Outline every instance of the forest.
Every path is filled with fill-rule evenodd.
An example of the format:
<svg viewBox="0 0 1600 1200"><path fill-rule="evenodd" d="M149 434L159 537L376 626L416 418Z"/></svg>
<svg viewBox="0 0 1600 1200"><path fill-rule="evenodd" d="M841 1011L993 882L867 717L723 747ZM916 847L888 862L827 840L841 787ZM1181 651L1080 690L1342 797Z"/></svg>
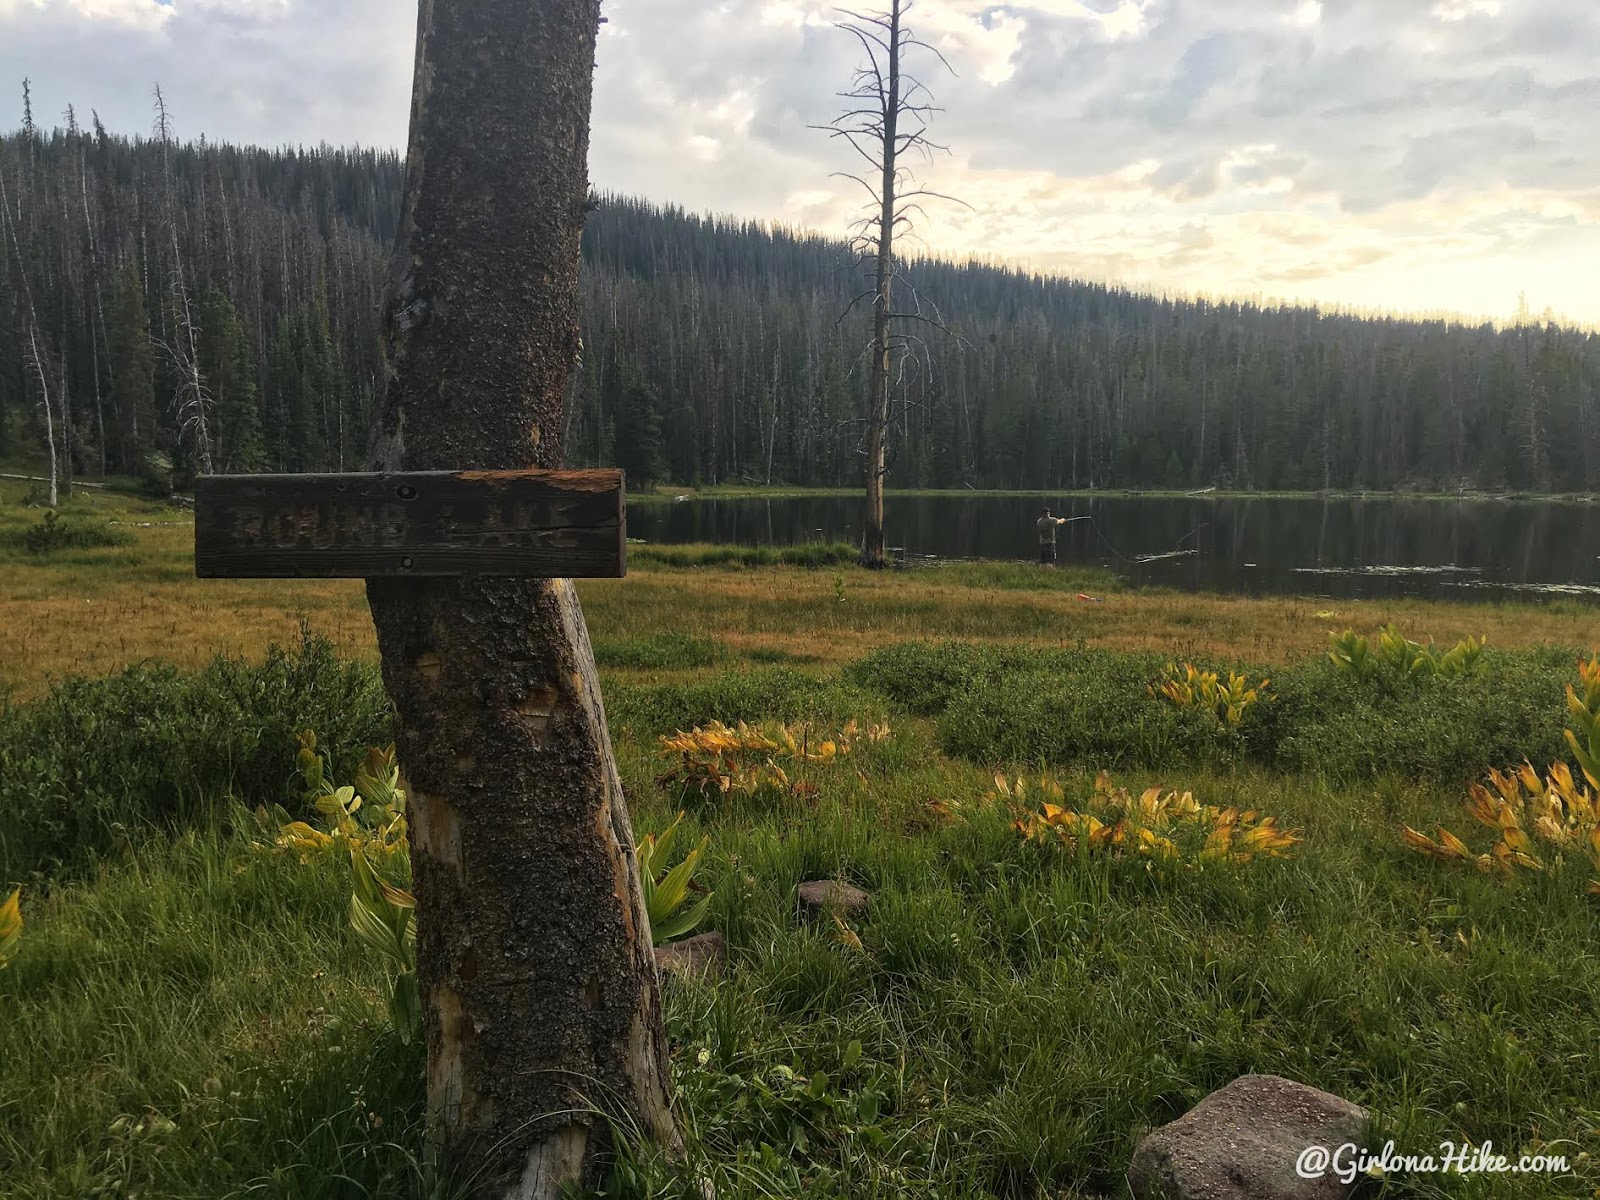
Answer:
<svg viewBox="0 0 1600 1200"><path fill-rule="evenodd" d="M900 264L925 313L894 376L891 487L1047 489L1119 488L1600 490L1600 337L1525 315L1503 326L1168 298L988 264L920 258ZM0 139L5 270L0 273L0 458L48 463L53 448L63 477L133 475L159 490L183 487L196 472L360 470L382 359L382 311L404 170L395 151L330 147L270 149L178 140L163 103L150 136L121 136L71 112L47 132L25 108L22 128ZM848 308L863 283L845 240L602 193L594 197L583 246L583 359L563 436L569 465L620 464L636 488L648 483L852 486L860 483L866 311Z"/></svg>

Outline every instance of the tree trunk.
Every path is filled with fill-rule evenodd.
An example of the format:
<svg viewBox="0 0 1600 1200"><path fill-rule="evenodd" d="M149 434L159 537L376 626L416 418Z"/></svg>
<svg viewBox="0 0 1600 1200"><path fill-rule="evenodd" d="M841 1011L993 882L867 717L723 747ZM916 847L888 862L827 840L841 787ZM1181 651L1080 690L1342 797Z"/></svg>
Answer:
<svg viewBox="0 0 1600 1200"><path fill-rule="evenodd" d="M881 147L880 207L876 256L873 331L871 354L865 477L866 488L863 537L859 563L864 567L881 570L885 565L884 480L887 470L886 446L889 420L889 392L892 361L890 324L893 312L893 240L895 231L898 140L900 101L901 0L891 0Z"/></svg>
<svg viewBox="0 0 1600 1200"><path fill-rule="evenodd" d="M584 618L569 580L460 579L368 582L386 687L398 713L400 756L410 787L419 982L425 1010L428 1100L447 1158L478 1172L475 1195L538 1200L573 1182L597 1184L613 1147L607 1118L669 1147L678 1143L669 1107L668 1061L648 922L638 885L633 836L612 753ZM393 288L386 314L387 379L373 434L372 463L379 470L559 467L567 380L578 355L578 272L598 0L422 0L406 190Z"/></svg>
<svg viewBox="0 0 1600 1200"><path fill-rule="evenodd" d="M19 180L16 221L12 220L9 200L4 184L3 174L0 174L0 233L9 233L9 244L15 257L20 296L24 310L23 317L29 343L28 358L35 370L40 388L42 409L44 414L47 448L50 460L48 507L57 508L59 501L58 468L59 462L46 363L39 342L39 328L16 224L21 219L22 209L21 161L25 161L25 157L19 161ZM30 116L28 145L30 155L33 147ZM26 79L24 85L25 105L28 95Z"/></svg>
<svg viewBox="0 0 1600 1200"><path fill-rule="evenodd" d="M37 331L32 321L30 311L30 322L28 328L31 361L35 369L41 393L41 404L45 419L46 443L50 462L47 506L53 509L59 506L59 452L57 447L46 365L38 345Z"/></svg>

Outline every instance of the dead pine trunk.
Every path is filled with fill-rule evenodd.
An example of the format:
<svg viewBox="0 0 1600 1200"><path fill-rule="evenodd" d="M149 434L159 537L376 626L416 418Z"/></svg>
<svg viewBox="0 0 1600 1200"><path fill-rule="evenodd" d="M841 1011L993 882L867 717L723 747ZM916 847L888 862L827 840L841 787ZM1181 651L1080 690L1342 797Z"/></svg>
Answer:
<svg viewBox="0 0 1600 1200"><path fill-rule="evenodd" d="M59 507L59 479L60 453L57 446L46 364L39 349L37 331L31 323L31 312L28 332L30 348L29 357L34 368L40 389L42 410L45 418L46 447L50 462L48 480L47 506L52 509Z"/></svg>
<svg viewBox="0 0 1600 1200"><path fill-rule="evenodd" d="M889 418L889 386L892 363L890 338L891 286L889 234L891 223L885 223L878 259L873 340L870 363L865 465L865 506L860 565L872 570L885 567L884 483L887 470L887 437ZM885 184L885 208L891 208L893 201L892 184Z"/></svg>
<svg viewBox="0 0 1600 1200"><path fill-rule="evenodd" d="M892 384L912 361L907 349L923 342L904 331L910 321L947 331L934 306L925 307L914 286L905 279L894 256L896 235L911 230L920 197L950 198L919 185L906 165L906 153L929 155L947 149L928 139L926 120L936 110L926 86L902 69L905 50L917 46L937 56L937 52L914 36L904 21L912 0L888 0L884 11L860 13L846 10L840 28L857 39L867 62L856 70L851 88L839 94L848 107L832 124L819 127L847 143L872 169L871 173L834 172L862 187L873 198L863 217L854 223L852 243L860 267L871 265L871 286L850 301L845 313L870 296L873 307L870 336L862 354L869 368L866 401L860 424L864 459L865 500L860 565L873 569L885 567L884 481L891 461L888 445L891 432L910 401L903 393L898 412L891 404ZM896 281L912 302L907 310L896 311Z"/></svg>
<svg viewBox="0 0 1600 1200"><path fill-rule="evenodd" d="M39 387L49 461L48 506L53 509L59 505L59 473L60 459L56 438L45 351L40 343L39 328L16 226L4 181L3 162L0 162L0 233L14 256L22 301L24 327L28 338L27 362L33 369ZM16 210L20 219L22 195L20 186ZM23 95L27 96L27 83L25 79Z"/></svg>
<svg viewBox="0 0 1600 1200"><path fill-rule="evenodd" d="M474 1195L542 1200L572 1183L598 1183L613 1147L608 1120L666 1146L678 1144L669 1106L667 1048L629 821L614 761L584 619L570 581L461 578L368 581L386 688L397 710L399 755L410 788L419 983L424 1003L429 1107L446 1160L475 1174ZM578 357L578 272L598 0L421 0L406 192L392 291L386 314L387 376L371 450L375 469L513 469L560 466L567 380Z"/></svg>
<svg viewBox="0 0 1600 1200"><path fill-rule="evenodd" d="M893 314L893 242L896 224L896 193L898 174L900 96L901 0L892 0L887 17L886 68L882 91L880 178L874 289L873 330L869 369L869 399L867 417L865 479L865 506L860 565L874 570L885 567L884 481L887 471L890 375L892 367L891 321Z"/></svg>

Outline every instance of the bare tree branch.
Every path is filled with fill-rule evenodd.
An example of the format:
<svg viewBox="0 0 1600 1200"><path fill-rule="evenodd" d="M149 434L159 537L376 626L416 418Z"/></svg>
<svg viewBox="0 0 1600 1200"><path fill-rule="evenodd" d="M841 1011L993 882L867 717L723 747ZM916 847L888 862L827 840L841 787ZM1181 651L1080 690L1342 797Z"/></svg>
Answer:
<svg viewBox="0 0 1600 1200"><path fill-rule="evenodd" d="M938 51L916 37L903 23L912 0L886 0L887 10L867 13L841 7L838 28L855 38L866 58L854 75L850 89L838 95L850 105L827 126L816 127L844 141L874 169L877 185L845 170L833 174L865 187L871 199L862 216L848 226L857 269L867 269L873 285L852 297L835 322L840 325L863 300L872 299L871 335L850 370L851 376L864 360L869 364L866 414L848 424L864 429L866 509L860 562L866 567L884 566L883 481L895 458L890 433L914 405L906 388L912 375L932 375L932 355L922 338L904 331L900 322L911 321L949 332L936 309L925 313L921 297L903 278L896 250L896 239L918 238L913 217L926 215L917 198L953 199L919 184L901 156L918 152L927 160L949 148L928 138L928 117L940 110L929 89L903 68L907 50L926 50L949 71L949 64ZM896 284L910 293L911 309L896 307Z"/></svg>

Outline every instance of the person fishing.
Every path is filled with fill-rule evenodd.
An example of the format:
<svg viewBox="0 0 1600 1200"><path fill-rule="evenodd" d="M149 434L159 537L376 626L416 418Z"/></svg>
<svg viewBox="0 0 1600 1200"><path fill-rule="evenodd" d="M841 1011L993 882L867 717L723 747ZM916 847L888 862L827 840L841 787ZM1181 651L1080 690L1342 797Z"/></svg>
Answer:
<svg viewBox="0 0 1600 1200"><path fill-rule="evenodd" d="M1054 566L1056 561L1056 543L1058 527L1067 523L1069 519L1054 517L1049 507L1044 507L1036 525L1039 541L1039 560L1041 565Z"/></svg>

